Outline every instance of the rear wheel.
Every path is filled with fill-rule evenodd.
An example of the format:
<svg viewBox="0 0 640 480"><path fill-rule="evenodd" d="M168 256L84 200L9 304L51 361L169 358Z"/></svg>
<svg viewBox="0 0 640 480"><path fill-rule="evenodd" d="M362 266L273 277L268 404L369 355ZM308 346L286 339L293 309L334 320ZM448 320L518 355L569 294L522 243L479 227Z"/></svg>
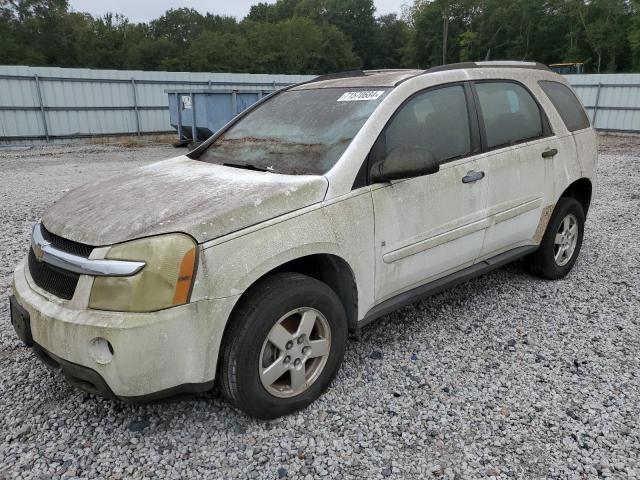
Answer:
<svg viewBox="0 0 640 480"><path fill-rule="evenodd" d="M538 251L529 256L527 260L530 271L536 275L548 279L558 279L564 277L572 268L580 252L584 233L585 216L583 206L574 198L562 197L559 201L550 220Z"/></svg>
<svg viewBox="0 0 640 480"><path fill-rule="evenodd" d="M249 291L235 313L228 331L225 335L220 372L220 381L224 395L235 406L252 416L260 418L273 418L293 412L310 404L327 388L337 372L343 358L347 334L346 316L342 304L334 291L325 284L308 276L294 273L278 273L263 280Z"/></svg>

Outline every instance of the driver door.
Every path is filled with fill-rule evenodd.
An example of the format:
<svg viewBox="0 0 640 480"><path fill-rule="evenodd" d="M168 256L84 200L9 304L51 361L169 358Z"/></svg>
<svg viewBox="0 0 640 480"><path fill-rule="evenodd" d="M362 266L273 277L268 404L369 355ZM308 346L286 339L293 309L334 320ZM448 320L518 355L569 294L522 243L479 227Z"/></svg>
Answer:
<svg viewBox="0 0 640 480"><path fill-rule="evenodd" d="M479 136L475 112L471 110L470 89L465 83L440 86L420 92L409 99L398 109L377 141L371 153L371 163L382 161L396 147L415 147L428 149L441 165L437 173L372 186L375 221L376 256L375 289L376 303L473 264L481 251L485 230L488 225L485 209L487 194L486 183L473 157L479 150Z"/></svg>

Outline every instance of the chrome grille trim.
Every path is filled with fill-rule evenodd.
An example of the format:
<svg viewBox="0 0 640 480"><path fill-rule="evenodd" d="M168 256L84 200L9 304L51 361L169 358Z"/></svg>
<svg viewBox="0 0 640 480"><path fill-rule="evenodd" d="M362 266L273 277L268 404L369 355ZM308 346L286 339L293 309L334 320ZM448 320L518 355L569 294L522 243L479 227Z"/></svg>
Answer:
<svg viewBox="0 0 640 480"><path fill-rule="evenodd" d="M33 251L37 260L62 269L75 273L96 276L130 276L136 274L145 266L145 262L114 260L108 260L90 259L65 252L54 247L50 242L45 239L41 229L41 224L39 221L33 228L31 241Z"/></svg>

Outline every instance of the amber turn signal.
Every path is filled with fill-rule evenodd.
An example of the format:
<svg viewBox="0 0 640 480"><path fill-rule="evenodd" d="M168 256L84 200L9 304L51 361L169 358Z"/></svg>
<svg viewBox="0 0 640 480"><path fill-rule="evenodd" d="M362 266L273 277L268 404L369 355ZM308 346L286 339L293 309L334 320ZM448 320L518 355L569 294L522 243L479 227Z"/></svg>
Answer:
<svg viewBox="0 0 640 480"><path fill-rule="evenodd" d="M192 283L196 262L196 249L192 247L184 256L181 263L173 300L173 304L176 305L184 304L188 301Z"/></svg>

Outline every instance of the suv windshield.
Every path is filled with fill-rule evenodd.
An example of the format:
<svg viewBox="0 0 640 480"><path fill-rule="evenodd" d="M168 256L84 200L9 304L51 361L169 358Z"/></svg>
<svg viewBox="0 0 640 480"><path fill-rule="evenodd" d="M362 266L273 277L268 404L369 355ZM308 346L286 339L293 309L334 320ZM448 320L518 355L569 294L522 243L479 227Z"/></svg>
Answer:
<svg viewBox="0 0 640 480"><path fill-rule="evenodd" d="M276 95L241 119L220 137L198 158L207 162L287 174L324 174L334 166L368 118L380 103L389 89L377 88L371 90L338 88L305 90L289 90Z"/></svg>

